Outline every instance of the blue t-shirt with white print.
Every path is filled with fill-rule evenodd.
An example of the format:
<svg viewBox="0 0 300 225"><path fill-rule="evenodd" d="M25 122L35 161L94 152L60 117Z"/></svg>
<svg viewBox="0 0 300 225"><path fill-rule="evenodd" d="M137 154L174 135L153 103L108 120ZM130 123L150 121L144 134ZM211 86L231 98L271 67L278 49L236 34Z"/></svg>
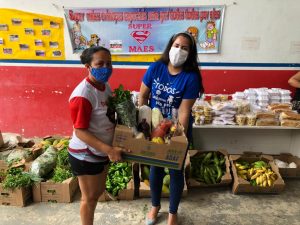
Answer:
<svg viewBox="0 0 300 225"><path fill-rule="evenodd" d="M150 108L159 108L165 118L172 114L172 108L178 109L183 99L195 99L199 97L200 87L200 80L198 74L194 72L188 72L182 71L176 75L172 75L169 73L167 65L162 62L158 61L151 64L148 69L143 78L143 82L151 91Z"/></svg>

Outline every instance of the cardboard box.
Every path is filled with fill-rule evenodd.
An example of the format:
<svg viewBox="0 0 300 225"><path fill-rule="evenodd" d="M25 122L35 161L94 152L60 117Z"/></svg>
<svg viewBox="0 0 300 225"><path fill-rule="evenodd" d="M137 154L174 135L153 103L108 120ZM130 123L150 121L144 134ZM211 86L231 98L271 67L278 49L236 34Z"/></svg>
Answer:
<svg viewBox="0 0 300 225"><path fill-rule="evenodd" d="M300 158L289 153L282 153L279 155L273 155L274 160L275 159L278 159L287 163L289 163L294 162L297 166L297 168L279 168L279 172L283 178L300 178Z"/></svg>
<svg viewBox="0 0 300 225"><path fill-rule="evenodd" d="M232 178L230 168L230 163L227 150L221 149L219 150L214 152L220 152L219 153L224 155L225 159L226 171L224 175L222 177L220 183L214 184L207 184L196 180L191 177L191 165L189 160L189 163L186 170L186 175L188 186L189 188L206 187L210 187L229 186L232 182ZM189 153L190 157L195 156L195 155L209 152L213 152L215 151L206 151L190 150Z"/></svg>
<svg viewBox="0 0 300 225"><path fill-rule="evenodd" d="M64 203L69 203L73 201L73 198L79 186L77 177L73 177L66 180L61 183L55 183L51 181L42 182L38 184L36 184L32 187L33 197L33 201L36 202L43 202Z"/></svg>
<svg viewBox="0 0 300 225"><path fill-rule="evenodd" d="M285 187L285 184L279 172L278 168L275 164L273 160L273 157L269 155L265 155L258 153L251 154L249 153L244 154L240 155L230 155L229 159L231 164L234 181L232 189L233 194L248 193L268 193L275 194L279 193L283 191ZM235 161L239 160L242 160L246 161L250 163L261 160L264 161L269 164L272 170L276 174L278 178L277 179L272 187L267 187L253 186L247 181L238 176L236 166L235 168Z"/></svg>
<svg viewBox="0 0 300 225"><path fill-rule="evenodd" d="M117 197L112 196L111 194L106 191L100 196L98 201L101 202L109 201L124 200L133 200L134 198L134 183L132 178L128 183L126 189L119 191L119 193Z"/></svg>
<svg viewBox="0 0 300 225"><path fill-rule="evenodd" d="M170 144L159 144L151 142L147 140L134 138L131 129L125 126L117 125L115 131L113 143L113 146L123 147L132 151L129 153L125 153L123 157L126 161L142 163L142 164L151 165L181 170L183 163L185 158L188 145L187 139L185 136L181 136L173 137Z"/></svg>
<svg viewBox="0 0 300 225"><path fill-rule="evenodd" d="M1 183L0 186L0 205L18 206L23 207L32 200L32 195L31 188L25 188L10 190L5 190L3 189Z"/></svg>
<svg viewBox="0 0 300 225"><path fill-rule="evenodd" d="M139 197L143 198L143 197L147 198L151 197L151 195L150 186L145 183L144 180L142 173L144 165L139 164L139 169L140 167L139 174ZM188 191L186 183L186 179L184 177L184 189L182 195L184 197L186 197L188 193ZM161 197L165 197L166 198L170 196L170 195L171 194L162 192L162 193Z"/></svg>

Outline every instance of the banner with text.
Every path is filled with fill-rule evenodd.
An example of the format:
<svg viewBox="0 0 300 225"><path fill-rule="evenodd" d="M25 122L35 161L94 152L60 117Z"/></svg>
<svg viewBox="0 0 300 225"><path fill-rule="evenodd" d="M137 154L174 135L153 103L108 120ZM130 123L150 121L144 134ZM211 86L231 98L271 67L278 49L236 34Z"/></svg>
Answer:
<svg viewBox="0 0 300 225"><path fill-rule="evenodd" d="M171 36L176 33L187 31L193 36L197 44L198 53L218 53L220 48L222 28L225 6L205 6L201 7L151 8L99 8L93 9L69 8L65 9L65 13L72 41L74 52L79 52L91 46L103 46L110 49L113 54L158 54L163 52Z"/></svg>

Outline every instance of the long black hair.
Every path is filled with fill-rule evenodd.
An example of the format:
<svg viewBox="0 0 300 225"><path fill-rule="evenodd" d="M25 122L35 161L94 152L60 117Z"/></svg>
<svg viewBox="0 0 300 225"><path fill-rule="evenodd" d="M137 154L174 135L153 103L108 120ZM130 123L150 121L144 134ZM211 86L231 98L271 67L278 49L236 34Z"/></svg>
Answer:
<svg viewBox="0 0 300 225"><path fill-rule="evenodd" d="M204 89L202 81L202 77L198 66L198 56L196 43L194 38L187 32L179 32L181 33L174 34L170 39L162 55L158 61L160 61L167 65L168 65L169 61L170 61L169 56L169 52L174 42L177 38L177 37L182 36L188 39L189 41L189 53L187 59L183 65L183 71L190 72L195 72L199 77L199 83L201 96L204 92Z"/></svg>

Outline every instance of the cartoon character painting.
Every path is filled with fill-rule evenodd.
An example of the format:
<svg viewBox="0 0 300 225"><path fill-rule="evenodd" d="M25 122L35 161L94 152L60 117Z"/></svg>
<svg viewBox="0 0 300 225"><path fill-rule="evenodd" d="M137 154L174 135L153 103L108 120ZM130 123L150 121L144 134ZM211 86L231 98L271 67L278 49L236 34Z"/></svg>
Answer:
<svg viewBox="0 0 300 225"><path fill-rule="evenodd" d="M215 48L217 39L217 35L218 31L216 28L215 22L213 21L208 21L206 25L206 41L202 43L200 43L200 47L204 49L206 49Z"/></svg>
<svg viewBox="0 0 300 225"><path fill-rule="evenodd" d="M86 48L87 43L86 38L82 35L81 28L81 24L80 26L79 21L76 21L73 25L72 32L73 38L75 45L75 50L82 50Z"/></svg>
<svg viewBox="0 0 300 225"><path fill-rule="evenodd" d="M97 34L91 34L91 39L92 40L88 41L88 46L90 47L99 46L99 43L101 39L99 38Z"/></svg>
<svg viewBox="0 0 300 225"><path fill-rule="evenodd" d="M198 41L198 28L194 26L190 26L189 28L188 26L187 32L194 37L195 43L199 42Z"/></svg>

